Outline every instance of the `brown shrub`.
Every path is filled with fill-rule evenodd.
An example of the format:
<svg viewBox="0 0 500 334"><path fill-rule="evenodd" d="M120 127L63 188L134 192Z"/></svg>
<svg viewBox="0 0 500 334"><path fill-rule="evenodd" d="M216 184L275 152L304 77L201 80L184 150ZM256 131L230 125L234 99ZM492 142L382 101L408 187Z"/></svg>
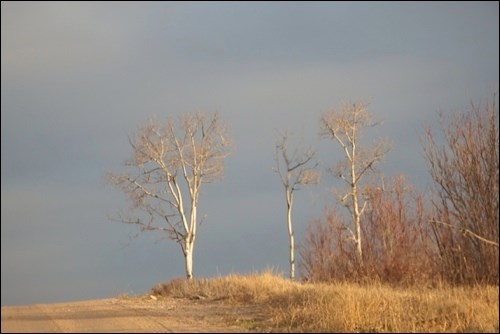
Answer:
<svg viewBox="0 0 500 334"><path fill-rule="evenodd" d="M365 281L378 281L391 283L406 284L436 279L436 248L430 236L431 231L427 219L422 196L413 191L402 176L398 176L389 184L388 191L378 187L365 188L365 195L369 203L362 218L363 254L363 262L360 264L356 257L355 244L352 239L350 230L335 210L327 211L324 220L315 220L307 229L305 238L299 249L302 260L300 266L304 279L314 281L329 281L334 280L360 282Z"/></svg>
<svg viewBox="0 0 500 334"><path fill-rule="evenodd" d="M499 152L498 111L495 107L495 96L492 103L486 105L484 109L473 104L470 111L447 119L441 114L441 129L444 143L440 145L429 127L422 142L430 172L434 182L436 195L433 203L435 208L434 230L436 242L438 246L443 278L456 283L474 283L481 282L498 284L499 276Z"/></svg>

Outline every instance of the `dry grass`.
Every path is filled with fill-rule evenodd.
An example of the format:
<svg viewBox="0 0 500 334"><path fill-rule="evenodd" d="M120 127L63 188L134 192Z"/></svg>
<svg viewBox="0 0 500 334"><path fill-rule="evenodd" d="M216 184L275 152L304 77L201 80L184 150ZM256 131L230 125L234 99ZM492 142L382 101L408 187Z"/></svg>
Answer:
<svg viewBox="0 0 500 334"><path fill-rule="evenodd" d="M286 280L270 271L260 274L242 275L236 274L208 279L196 279L192 281L188 281L185 279L175 279L166 283L160 284L152 289L153 294L159 296L168 296L177 298L224 300L228 302L239 303L266 303L278 296L285 295L296 289L297 291L301 288L300 284Z"/></svg>
<svg viewBox="0 0 500 334"><path fill-rule="evenodd" d="M261 304L269 309L270 319L265 330L277 332L458 332L499 332L499 286L456 287L444 286L437 288L420 287L396 288L380 284L361 285L349 283L319 284L303 284L289 281L269 271L261 274L245 275L233 275L210 279L201 279L190 282L178 279L156 286L152 291L155 295L172 297L217 300L229 303Z"/></svg>

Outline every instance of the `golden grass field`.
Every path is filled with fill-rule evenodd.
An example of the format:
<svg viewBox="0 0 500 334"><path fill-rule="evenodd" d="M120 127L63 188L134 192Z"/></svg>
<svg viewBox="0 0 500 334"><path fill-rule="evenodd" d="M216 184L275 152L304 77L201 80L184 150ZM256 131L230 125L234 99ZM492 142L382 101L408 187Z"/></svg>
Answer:
<svg viewBox="0 0 500 334"><path fill-rule="evenodd" d="M210 300L232 305L249 304L264 308L268 317L264 320L256 320L246 325L249 330L283 332L499 332L499 286L468 286L456 287L444 285L437 287L414 286L410 287L393 287L379 283L371 284L337 283L326 284L293 282L268 271L263 273L247 275L233 275L208 279L197 279L190 282L180 279L161 284L152 289L152 294L169 297Z"/></svg>

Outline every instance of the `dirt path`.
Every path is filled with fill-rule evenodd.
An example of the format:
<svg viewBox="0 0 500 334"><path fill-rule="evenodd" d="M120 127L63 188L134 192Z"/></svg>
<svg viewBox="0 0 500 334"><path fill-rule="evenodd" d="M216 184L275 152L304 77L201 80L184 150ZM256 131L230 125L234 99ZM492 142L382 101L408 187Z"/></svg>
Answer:
<svg viewBox="0 0 500 334"><path fill-rule="evenodd" d="M267 316L262 306L250 305L229 305L213 301L177 299L171 298L156 300L146 297L126 297L117 298L54 304L42 304L23 306L1 307L1 333L8 332L152 332L241 332L258 331Z"/></svg>

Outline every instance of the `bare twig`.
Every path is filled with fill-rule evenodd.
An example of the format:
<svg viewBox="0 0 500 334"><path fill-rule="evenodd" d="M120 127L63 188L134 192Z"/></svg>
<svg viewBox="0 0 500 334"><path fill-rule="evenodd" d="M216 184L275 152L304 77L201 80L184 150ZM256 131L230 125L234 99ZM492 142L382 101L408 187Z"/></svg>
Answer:
<svg viewBox="0 0 500 334"><path fill-rule="evenodd" d="M499 243L489 240L475 233L468 229L463 227L455 226L451 224L435 220L431 220L428 222L432 223L445 225L445 226L459 230L464 234L468 234L477 239L486 243L494 246L498 248L499 247Z"/></svg>

